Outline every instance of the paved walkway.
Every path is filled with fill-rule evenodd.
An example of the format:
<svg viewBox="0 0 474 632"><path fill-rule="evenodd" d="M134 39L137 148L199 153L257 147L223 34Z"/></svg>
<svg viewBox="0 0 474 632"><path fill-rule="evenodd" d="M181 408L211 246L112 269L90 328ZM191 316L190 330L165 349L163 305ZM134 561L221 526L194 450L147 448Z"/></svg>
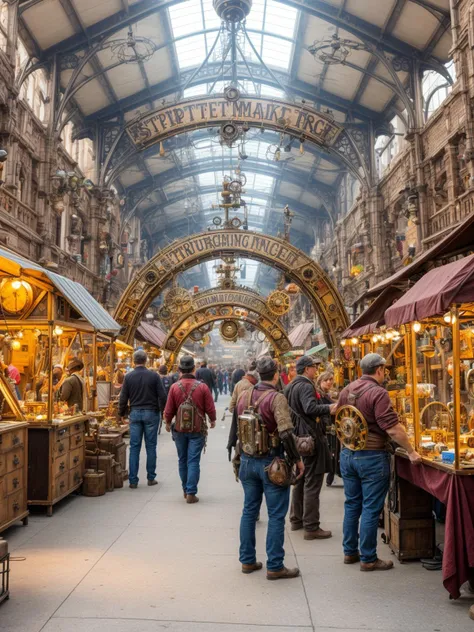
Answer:
<svg viewBox="0 0 474 632"><path fill-rule="evenodd" d="M220 422L228 398L221 398L217 428L210 432L208 449L203 461L199 505L186 505L181 495L174 444L166 432L159 437L159 487L147 488L142 470L142 482L136 491L125 487L99 498L74 497L58 505L52 518L39 514L31 516L29 527L16 526L5 533L14 556L26 560L12 562L11 599L0 607L0 632L267 632L337 632L341 630L448 632L474 630L474 622L468 619L469 597L451 603L441 584L441 573L425 571L418 563L399 564L389 573L361 574L356 566L342 565L341 548L342 488L324 489L322 500L323 527L334 530L332 540L304 542L302 532L287 533L287 564L300 566L302 578L284 582L267 582L264 571L248 576L241 574L237 556L242 490L234 480L225 449L230 419ZM267 519L264 513L257 529L258 558L263 561ZM381 544L380 554L390 557L388 549Z"/></svg>

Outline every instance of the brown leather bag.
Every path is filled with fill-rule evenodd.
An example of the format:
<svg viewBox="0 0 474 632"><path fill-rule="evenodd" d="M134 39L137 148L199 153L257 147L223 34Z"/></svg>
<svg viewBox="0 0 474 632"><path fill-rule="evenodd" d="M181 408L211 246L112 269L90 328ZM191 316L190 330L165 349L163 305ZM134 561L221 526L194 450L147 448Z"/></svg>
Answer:
<svg viewBox="0 0 474 632"><path fill-rule="evenodd" d="M294 484L296 480L296 477L293 469L286 460L280 457L275 457L269 465L265 468L270 482L280 487L287 487Z"/></svg>
<svg viewBox="0 0 474 632"><path fill-rule="evenodd" d="M308 456L313 456L315 449L315 442L313 437L309 435L299 436L295 437L297 449L299 454L303 457Z"/></svg>

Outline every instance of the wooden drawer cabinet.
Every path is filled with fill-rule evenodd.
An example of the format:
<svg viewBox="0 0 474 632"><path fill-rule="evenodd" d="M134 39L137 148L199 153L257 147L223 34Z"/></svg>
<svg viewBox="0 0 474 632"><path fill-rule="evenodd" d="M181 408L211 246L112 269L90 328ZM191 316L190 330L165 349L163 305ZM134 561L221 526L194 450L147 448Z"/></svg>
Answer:
<svg viewBox="0 0 474 632"><path fill-rule="evenodd" d="M60 427L56 424L47 424L39 426L33 423L28 427L28 504L46 506L48 515L52 515L52 509L54 504L78 488L82 484L84 469L84 446L85 424L86 416L72 420L61 422Z"/></svg>
<svg viewBox="0 0 474 632"><path fill-rule="evenodd" d="M12 422L7 424L3 424L0 431L0 533L16 521L21 520L26 524L28 514L26 498L26 488L27 466L26 458L27 450L27 422Z"/></svg>

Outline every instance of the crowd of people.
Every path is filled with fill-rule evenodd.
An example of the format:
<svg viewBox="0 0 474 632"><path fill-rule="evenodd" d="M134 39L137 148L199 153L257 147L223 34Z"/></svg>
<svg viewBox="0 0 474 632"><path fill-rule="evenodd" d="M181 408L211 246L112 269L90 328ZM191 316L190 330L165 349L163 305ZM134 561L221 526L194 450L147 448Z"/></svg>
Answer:
<svg viewBox="0 0 474 632"><path fill-rule="evenodd" d="M146 444L148 485L156 485L156 457L157 435L162 413L167 432L171 432L177 449L179 474L185 499L188 504L197 504L201 456L206 443L208 430L215 427L217 394L231 392L229 409L233 416L227 448L230 456L234 449L233 468L244 490L244 503L240 526L240 561L243 574L259 571L264 565L256 559L255 535L262 502L265 497L268 514L268 529L266 543L266 571L268 580L287 579L299 576L299 569L286 568L284 562L285 519L290 509L290 530L303 530L304 539L315 541L332 537L332 532L321 527L320 496L325 474L329 486L337 475L342 475L345 497L343 532L343 564L359 563L361 571L384 571L394 567L392 562L379 559L377 555L377 526L389 485L389 442L393 441L406 450L410 462L415 466L421 462L394 410L384 385L386 360L378 354L368 354L360 362L362 377L349 385L338 395L333 392L334 376L330 371L320 371L319 363L309 356L302 356L295 365L295 375L283 375L279 364L268 355L246 367L237 366L231 371L202 362L197 370L192 356L182 357L176 374L168 375L166 368L156 372L146 369L147 355L141 350L134 353L135 369L125 376L120 394L119 416L130 418L130 488L138 487L139 455L143 436ZM334 431L334 417L339 407L348 404L355 406L363 417L368 427L367 439L359 451L340 445Z"/></svg>

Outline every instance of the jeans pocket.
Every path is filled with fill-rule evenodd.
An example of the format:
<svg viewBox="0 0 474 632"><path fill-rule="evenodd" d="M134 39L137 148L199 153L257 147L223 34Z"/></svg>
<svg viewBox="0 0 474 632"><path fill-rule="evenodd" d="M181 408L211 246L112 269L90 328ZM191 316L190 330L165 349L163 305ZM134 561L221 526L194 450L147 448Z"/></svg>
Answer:
<svg viewBox="0 0 474 632"><path fill-rule="evenodd" d="M389 476L390 468L390 461L389 456L386 452L381 454L358 460L358 467L362 478L374 481L386 478Z"/></svg>
<svg viewBox="0 0 474 632"><path fill-rule="evenodd" d="M247 480L248 474L249 461L246 459L244 459L242 457L239 470L239 478L241 482L245 482Z"/></svg>

